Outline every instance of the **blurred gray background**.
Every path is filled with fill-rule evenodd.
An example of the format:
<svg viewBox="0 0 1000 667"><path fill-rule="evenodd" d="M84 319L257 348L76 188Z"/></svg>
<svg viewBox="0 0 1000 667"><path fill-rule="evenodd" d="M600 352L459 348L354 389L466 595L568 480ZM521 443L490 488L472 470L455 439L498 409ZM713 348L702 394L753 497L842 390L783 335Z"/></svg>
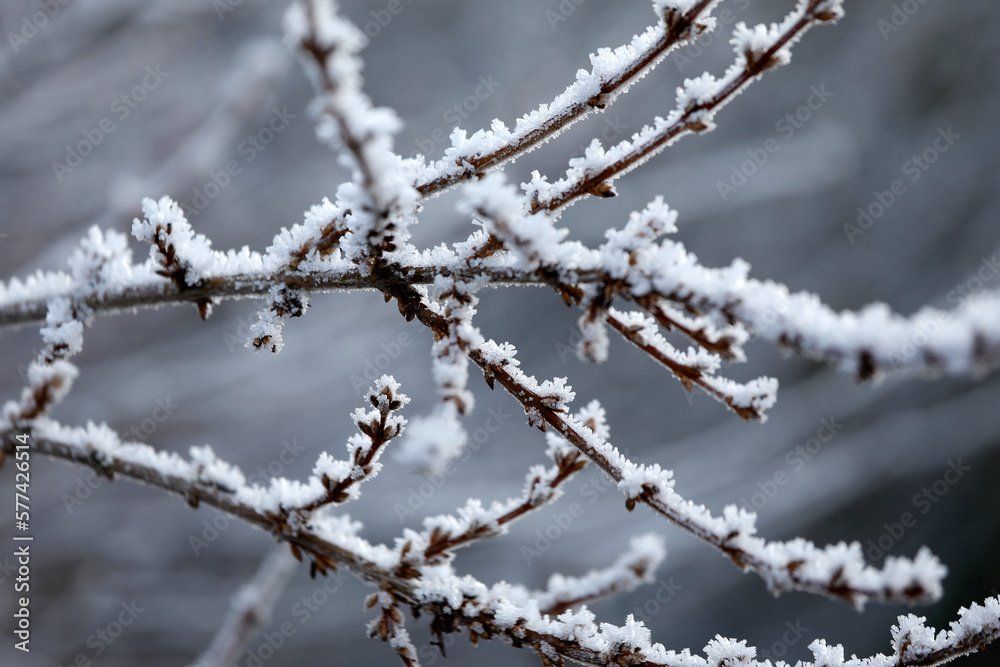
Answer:
<svg viewBox="0 0 1000 667"><path fill-rule="evenodd" d="M616 185L621 197L577 204L562 218L574 237L592 244L659 193L680 213L680 238L709 266L746 258L755 275L816 292L837 309L883 300L905 314L927 303L948 308L951 290L1000 285L985 261L998 251L998 104L1000 100L1000 8L993 3L903 3L916 13L895 15L889 2L850 2L840 26L815 28L795 49L791 65L769 74L720 113L716 132L686 139ZM281 43L280 18L286 3L249 0L76 1L64 7L54 1L0 4L0 279L61 267L85 230L94 223L128 232L142 196L174 196L217 248L265 248L279 227L292 225L346 176L333 155L316 141L305 108L314 93L299 65ZM581 404L599 397L608 411L613 440L638 460L675 468L680 492L717 510L770 487L774 497L758 495L761 533L773 539L802 535L821 544L854 539L909 557L925 543L949 566L945 599L916 611L939 627L1000 586L999 377L860 385L834 371L752 342L747 365L726 370L741 380L767 373L780 379L779 403L765 426L744 424L702 394L692 394L619 340L604 366L583 365L571 353L577 315L544 289L485 292L479 322L486 335L518 345L523 367L540 378L568 375ZM241 347L255 302L223 302L206 323L188 306L99 318L87 334L77 385L54 415L69 425L101 420L171 452L206 443L244 469L304 478L321 450L341 455L366 364L385 364L413 400L406 414L421 415L433 407L428 333L371 293L315 295L308 315L287 325L281 355L256 355ZM274 541L270 536L129 481L95 482L86 470L36 458L32 470L34 639L30 659L10 649L11 580L2 572L0 664L179 665L192 660L209 642L238 587L250 577ZM649 2L439 0L390 2L344 2L372 39L364 54L367 92L405 119L397 150L439 157L455 117L470 131L519 116L562 91L595 48L623 43L653 20ZM760 581L644 509L627 516L621 498L590 468L571 484L562 503L516 525L510 535L463 551L456 566L490 583L503 579L541 587L552 572L578 574L610 562L635 533L663 533L670 551L656 584L593 606L600 619L617 623L636 612L668 648L698 650L717 633L750 641L773 658L809 658L808 643L819 636L862 656L889 649L889 626L905 608L870 607L862 614L825 599L794 593L773 599ZM525 424L512 399L473 378L479 406L466 420L471 433L484 426L491 408L511 417L438 487L391 462L349 510L372 540L389 541L428 514L448 511L470 496L498 500L518 492L528 465L544 462L544 440ZM390 649L364 637L363 587L352 581L312 581L302 566L276 607L270 633L287 622L295 631L273 652L262 637L238 663L363 665L395 662ZM516 182L537 168L554 180L593 136L632 132L673 105L674 88L687 76L720 71L732 60L727 41L732 21L777 21L793 1L726 2L731 24L663 64L612 107L507 168ZM426 617L410 624L424 664L537 665L535 656L490 641L474 649L459 634L444 660L427 647ZM40 339L36 328L1 331L0 398L14 398ZM463 238L469 230L450 193L429 202L414 241L426 245ZM907 189L853 244L843 229L898 178ZM781 148L724 200L717 185L772 136ZM537 559L521 555L572 501L585 512ZM948 127L960 137L912 182L907 164ZM785 456L822 433L823 419L843 426L803 465L790 465ZM97 130L102 141L70 172L57 174L52 164ZM958 458L971 469L930 503L919 499ZM276 111L295 115L262 151L250 144ZM99 638L132 602L143 611L110 644ZM240 167L224 188L205 187L232 160ZM820 85L832 95L817 109L799 110ZM896 536L887 529L909 511L917 523ZM991 665L1000 655L996 646L964 664ZM304 450L287 466L277 458L284 448ZM398 357L378 357L404 334ZM214 538L196 554L190 538ZM0 523L7 535L12 512L4 510ZM304 614L307 597L324 602ZM149 251L132 242L137 260Z"/></svg>

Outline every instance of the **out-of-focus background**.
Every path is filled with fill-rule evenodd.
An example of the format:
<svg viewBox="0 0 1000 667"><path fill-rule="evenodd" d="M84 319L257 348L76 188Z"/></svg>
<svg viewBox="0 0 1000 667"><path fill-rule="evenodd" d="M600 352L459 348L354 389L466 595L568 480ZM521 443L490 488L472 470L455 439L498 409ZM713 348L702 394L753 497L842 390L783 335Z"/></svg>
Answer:
<svg viewBox="0 0 1000 667"><path fill-rule="evenodd" d="M668 648L700 650L715 634L746 639L774 659L810 658L806 645L819 636L862 656L887 650L895 615L914 611L941 628L963 606L1000 588L1000 373L977 380L897 381L862 386L828 368L752 343L749 363L726 370L741 380L768 373L781 379L779 402L766 425L746 425L702 394L689 395L662 370L619 341L602 367L580 363L573 354L576 315L545 290L494 290L484 294L479 322L486 335L517 344L524 368L541 378L568 375L581 404L598 397L608 410L613 440L638 460L674 468L680 492L717 510L732 502L756 507L766 537L861 541L873 563L929 545L949 567L945 598L929 609L870 607L862 614L829 600L793 593L773 599L759 581L645 509L626 515L621 496L589 468L572 483L561 503L516 525L509 535L461 552L457 566L489 583L503 579L541 587L552 572L579 574L612 561L632 535L653 530L665 536L670 551L656 584L593 606L601 620L619 623L634 612ZM788 66L769 74L720 113L716 132L686 139L617 184L619 198L579 203L562 218L575 237L592 244L659 193L680 213L680 238L709 266L746 258L757 276L816 292L838 309L880 300L907 314L927 303L950 309L968 291L997 288L1000 155L995 109L1000 108L1000 8L994 2L906 3L848 2L845 20L807 33ZM306 107L314 93L299 65L281 42L282 3L251 0L11 1L0 4L0 279L60 267L90 224L127 231L143 196L172 195L216 246L262 248L345 178L334 156L316 141ZM305 477L320 452L342 453L367 370L392 372L413 399L408 416L433 408L428 333L371 293L315 295L307 316L286 326L286 349L278 356L249 353L242 345L256 303L223 302L206 323L188 306L99 318L86 334L80 379L54 416L70 425L99 420L163 449L180 452L204 442L251 474ZM0 664L178 665L192 660L209 642L235 593L271 547L272 537L153 489L96 479L85 470L38 458L33 463L32 653L12 650L10 544L2 547ZM368 0L343 4L372 40L364 51L366 88L376 102L394 107L405 122L397 150L438 157L455 122L470 131L516 117L559 93L598 47L619 45L653 20L649 1ZM403 529L476 495L486 502L518 493L527 466L544 461L544 442L506 395L473 379L479 405L466 421L478 450L451 475L432 481L389 463L348 511L365 522L368 539L389 542ZM313 581L302 566L276 607L268 639L256 639L238 665L380 664L395 661L389 649L364 637L363 587L351 580ZM672 56L616 104L507 168L515 182L537 169L554 179L594 136L619 140L671 108L677 84L706 70L719 74L732 58L727 35L736 21L776 21L792 8L792 0L739 1L720 6L721 30ZM445 660L427 646L426 618L410 623L423 664L531 665L535 656L493 642L474 647L455 635ZM36 328L1 331L0 398L13 398L40 340ZM450 193L428 203L414 241L426 245L461 239L469 230ZM780 149L759 166L745 162L773 137ZM847 234L860 208L878 214L861 234ZM876 205L897 179L906 189L882 210ZM0 500L3 534L11 531L12 497ZM583 514L563 530L557 519L573 502ZM1000 654L995 646L963 664L992 665ZM495 433L484 430L491 414L503 424ZM546 531L561 534L549 546L538 540Z"/></svg>

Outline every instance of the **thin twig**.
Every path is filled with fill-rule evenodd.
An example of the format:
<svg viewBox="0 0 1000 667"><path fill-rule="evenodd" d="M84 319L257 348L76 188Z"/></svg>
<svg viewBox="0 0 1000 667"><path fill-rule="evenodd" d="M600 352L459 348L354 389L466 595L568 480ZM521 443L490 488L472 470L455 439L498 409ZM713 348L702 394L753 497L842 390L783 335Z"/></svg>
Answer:
<svg viewBox="0 0 1000 667"><path fill-rule="evenodd" d="M269 621L274 607L296 569L296 561L283 546L272 548L261 564L253 579L234 595L231 608L211 643L192 665L192 667L229 667L235 663L248 643L259 634Z"/></svg>

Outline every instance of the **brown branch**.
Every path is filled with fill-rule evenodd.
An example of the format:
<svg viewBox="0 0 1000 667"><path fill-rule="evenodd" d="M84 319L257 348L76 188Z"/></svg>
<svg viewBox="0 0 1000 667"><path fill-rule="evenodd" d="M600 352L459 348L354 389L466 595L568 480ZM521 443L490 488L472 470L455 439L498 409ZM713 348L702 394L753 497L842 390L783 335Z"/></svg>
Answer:
<svg viewBox="0 0 1000 667"><path fill-rule="evenodd" d="M504 527L526 515L547 505L556 499L557 492L562 483L584 468L587 461L578 451L561 452L557 451L553 456L556 466L546 472L552 476L544 483L544 489L539 489L539 485L543 484L542 476L530 474L523 501L496 519L495 525L474 522L462 534L454 535L437 527L431 530L429 535L425 535L428 543L422 554L422 563L406 558L401 565L405 570L425 563L436 564L453 554L454 550L469 545L474 541L502 534Z"/></svg>
<svg viewBox="0 0 1000 667"><path fill-rule="evenodd" d="M679 112L679 117L652 137L633 145L628 140L620 145L631 145L627 154L597 171L584 174L574 183L549 197L540 197L533 202L531 212L536 213L544 211L554 212L589 194L604 193L615 178L638 166L682 136L707 130L709 126L701 119L714 113L765 72L781 63L775 58L779 52L795 41L813 25L834 20L836 16L821 9L827 0L809 0L808 10L765 51L759 54L746 54L744 69L717 93L706 100L691 104Z"/></svg>
<svg viewBox="0 0 1000 667"><path fill-rule="evenodd" d="M700 0L685 13L670 11L666 19L665 29L660 37L626 67L602 83L599 94L586 100L573 103L560 110L560 112L538 123L536 127L524 133L516 142L482 155L467 155L455 159L455 164L463 168L457 173L437 177L417 185L416 189L424 197L435 195L463 181L485 172L530 151L594 112L603 110L658 64L676 46L703 33L705 26L697 22L718 0ZM544 106L548 108L556 106L556 100Z"/></svg>
<svg viewBox="0 0 1000 667"><path fill-rule="evenodd" d="M560 657L591 665L607 666L621 663L622 658L628 656L629 664L664 665L668 667L682 667L690 662L690 658L653 662L650 657L634 653L628 646L612 646L609 651L600 651L553 634L538 632L523 622L502 626L497 623L494 608L478 604L475 598L466 597L466 603L455 609L442 600L417 595L416 583L412 577L401 577L385 570L351 550L324 540L302 529L290 533L268 516L234 501L231 494L172 475L165 475L151 467L119 459L101 460L84 452L79 445L55 441L32 433L31 440L33 452L92 468L101 475L112 479L116 475L166 490L183 498L190 504L204 503L274 534L277 539L287 542L297 558L309 557L312 561L312 571L321 575L342 566L363 582L391 592L395 602L433 615L432 632L439 635L456 632L463 627L469 629L472 640L502 638L514 647L553 652ZM1000 637L1000 617L995 628L988 628L925 655L897 655L892 667L930 667L976 651ZM17 442L12 431L0 432L0 443L4 452L13 453ZM762 667L763 663L747 660L747 667Z"/></svg>
<svg viewBox="0 0 1000 667"><path fill-rule="evenodd" d="M684 364L674 359L661 347L646 340L639 331L623 322L615 311L608 311L605 316L605 321L629 342L669 370L689 391L696 386L709 395L723 403L744 420L757 422L764 420L764 412L756 407L736 405L731 396L706 381L706 371L700 368Z"/></svg>
<svg viewBox="0 0 1000 667"><path fill-rule="evenodd" d="M761 576L773 592L791 589L824 595L860 608L866 600L884 603L916 603L933 601L937 594L915 579L903 590L895 591L879 586L847 586L840 570L825 579L811 577L802 571L805 561L793 560L782 567L737 545L744 534L738 531L729 535L719 536L698 520L691 511L692 504L678 497L668 501L653 489L645 488L637 497L627 498L626 505L630 509L640 502L730 558L740 569L752 571ZM589 431L585 433L580 427L566 418L565 414L550 407L549 397L539 395L530 387L526 386L504 365L490 362L482 352L459 337L459 341L469 358L481 369L488 384L500 383L514 399L520 403L535 425L543 432L547 425L552 427L607 474L616 484L624 479L622 470L605 456ZM433 330L436 336L448 337L452 323L425 304L420 294L398 278L381 283L381 276L376 276L376 287L389 298L397 298L400 311L408 320L416 319Z"/></svg>
<svg viewBox="0 0 1000 667"><path fill-rule="evenodd" d="M295 562L283 548L273 547L271 551L261 564L252 581L242 587L234 597L230 611L210 645L191 667L228 667L236 663L247 644L256 637L269 621L272 611L294 570Z"/></svg>
<svg viewBox="0 0 1000 667"><path fill-rule="evenodd" d="M167 281L138 286L126 285L102 285L101 292L92 286L80 291L72 287L12 303L0 305L0 328L28 325L45 321L47 299L62 297L71 299L76 306L84 306L96 313L129 311L138 308L154 308L167 304L196 302L206 298L217 299L265 298L272 287L286 286L292 290L323 292L372 289L371 280L364 269L351 265L326 270L301 272L293 270L273 272L236 273L228 275L205 278L199 286L182 290L172 283ZM486 276L493 285L515 284L530 285L539 283L537 278L507 268L491 267L478 267L465 269L458 275ZM416 285L433 283L436 276L456 273L446 266L396 266L396 271L406 276L403 282Z"/></svg>

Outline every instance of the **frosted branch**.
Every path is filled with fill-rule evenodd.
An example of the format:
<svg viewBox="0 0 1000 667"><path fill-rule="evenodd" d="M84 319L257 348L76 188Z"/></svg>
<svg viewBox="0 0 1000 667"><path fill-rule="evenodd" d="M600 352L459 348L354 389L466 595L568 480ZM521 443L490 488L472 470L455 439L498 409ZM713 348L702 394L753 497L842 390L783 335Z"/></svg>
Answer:
<svg viewBox="0 0 1000 667"><path fill-rule="evenodd" d="M536 652L543 664L654 665L673 667L774 667L745 642L716 635L698 654L653 643L648 629L630 616L622 626L598 622L586 603L650 582L666 551L656 536L638 537L612 565L580 576L553 575L543 592L504 582L490 586L453 568L459 549L505 533L514 522L560 499L566 481L592 461L622 493L627 511L644 505L760 578L773 593L795 590L824 595L860 608L869 603L929 603L941 598L945 567L924 547L911 558L887 557L880 569L865 563L859 543L818 546L806 540L769 541L757 535L756 515L730 504L718 515L677 493L673 470L633 462L612 443L604 411L595 400L573 413L576 394L565 376L540 380L523 369L513 344L492 340L474 323L480 290L488 286L546 285L581 312L579 356L597 363L608 359L610 327L691 389L697 387L748 420L762 421L776 399L777 380L764 377L742 384L718 375L724 360L743 362L751 334L866 378L891 374L972 375L1000 366L1000 291L969 295L951 313L927 308L907 318L881 304L837 313L810 294L751 277L742 259L720 268L706 267L678 241L661 238L676 231L677 215L658 197L591 249L555 225L563 208L588 195L615 197L614 181L685 135L711 130L718 111L765 72L789 62L791 48L812 26L841 18L841 0L801 0L780 23L733 29L736 60L718 79L709 73L683 82L672 112L607 150L596 139L555 184L535 172L520 192L490 170L535 148L594 111L606 108L678 45L716 26L708 15L717 0L652 0L658 23L616 50L600 49L564 93L507 127L498 120L471 136L457 128L441 161L404 160L392 150L401 123L391 109L375 107L362 86L361 33L340 15L335 0L299 0L286 12L285 29L316 84L317 135L332 146L352 176L294 225L278 230L266 251L215 251L170 198L144 199L131 233L150 248L148 260L135 264L125 235L91 227L65 269L0 283L0 328L42 321L43 349L27 370L27 387L0 410L0 457L31 447L31 452L90 467L105 478L124 477L176 494L194 507L205 503L266 531L318 576L343 567L371 586L369 635L387 642L405 665L418 665L416 649L403 623L404 612L425 613L441 648L444 634L466 630L471 641L495 639ZM49 417L78 374L68 359L81 350L83 329L97 313L193 302L204 319L220 299L256 298L264 300L246 347L278 353L286 320L304 315L314 291L375 289L406 318L428 328L434 337L432 382L440 400L429 415L413 420L397 450L398 460L428 471L441 470L469 440L460 417L475 408L468 374L473 363L492 390L499 383L524 410L527 423L545 434L550 465L530 466L520 495L488 505L473 497L453 512L431 516L387 546L364 538L361 524L334 510L359 497L362 484L379 474L384 449L408 424L399 412L409 401L391 376L379 377L351 417L359 432L348 439L345 460L321 453L305 481L276 477L259 486L206 445L191 447L187 456L124 440L104 423L67 427ZM915 615L900 616L892 631L892 655L845 659L843 648L816 639L808 667L912 667L935 665L980 648L1000 637L1000 599L961 610L948 631L936 631ZM236 597L219 633L198 665L228 664L265 622L292 568L276 554ZM421 201L463 181L457 208L477 225L463 242L420 249L408 243ZM275 74L262 49L253 66L253 82ZM694 343L684 350L666 338L673 331ZM189 159L186 154L164 168L169 176Z"/></svg>
<svg viewBox="0 0 1000 667"><path fill-rule="evenodd" d="M296 561L282 548L273 548L263 562L252 580L238 591L232 600L231 607L218 632L203 654L193 663L191 667L228 667L236 663L248 643L257 636L270 620L274 607L295 570Z"/></svg>
<svg viewBox="0 0 1000 667"><path fill-rule="evenodd" d="M385 586L381 591L371 594L366 601L366 608L378 607L379 615L369 622L367 630L370 638L378 638L390 645L404 664L410 667L415 667L419 665L416 649L403 625L403 616L399 608L400 604L390 586Z"/></svg>
<svg viewBox="0 0 1000 667"><path fill-rule="evenodd" d="M631 539L628 550L621 554L612 565L606 568L591 571L580 577L571 577L559 574L552 575L549 580L546 589L532 596L536 600L543 615L557 617L569 610L598 599L634 589L640 585L652 583L654 573L666 556L666 549L661 536L652 533Z"/></svg>
<svg viewBox="0 0 1000 667"><path fill-rule="evenodd" d="M808 29L820 23L833 22L842 17L841 0L799 0L798 7L780 23L748 29L743 23L737 24L731 41L738 57L719 80L710 74L686 80L683 87L678 88L676 108L665 118L657 118L630 138L606 150L594 139L584 156L570 161L570 168L562 179L550 184L536 172L529 188L536 193L531 212L555 212L586 195L613 196L612 181L639 166L683 136L713 129L715 114L767 70L790 62L791 48Z"/></svg>
<svg viewBox="0 0 1000 667"><path fill-rule="evenodd" d="M400 572L413 572L420 567L450 563L456 549L467 546L476 541L505 534L512 523L530 513L556 501L562 494L561 485L573 475L583 469L587 460L560 438L550 437L550 446L546 453L555 462L553 467L533 466L528 470L522 495L502 503L496 502L486 509L478 499L471 499L453 515L438 515L424 519L422 532L407 529L400 541ZM603 411L596 402L578 416L590 420L603 418ZM585 428L598 428L596 421L589 421Z"/></svg>
<svg viewBox="0 0 1000 667"><path fill-rule="evenodd" d="M440 160L423 168L417 190L424 196L430 196L514 159L555 137L573 124L596 111L602 111L657 65L675 48L714 27L714 20L708 15L718 0L700 0L696 2L664 3L655 7L659 21L627 44L611 49L600 49L590 56L592 68L590 72L578 71L576 81L550 102L518 119L512 130L499 120L494 120L490 129L477 131L469 137L465 131L456 129L451 136L452 144Z"/></svg>
<svg viewBox="0 0 1000 667"><path fill-rule="evenodd" d="M623 628L606 623L596 625L594 615L584 607L577 611L564 611L555 619L541 611L523 588L500 584L490 588L470 577L456 577L447 566L424 569L420 578L398 577L389 571L400 555L368 543L356 535L357 525L333 518L292 532L279 532L271 519L254 509L234 502L231 494L192 475L194 468L173 454L159 454L146 445L122 445L107 427L65 428L42 417L34 424L33 439L36 452L89 466L107 476L120 475L177 493L192 503L204 502L273 532L292 546L293 553L301 559L305 553L313 560L313 572L325 573L336 565L344 566L364 581L382 587L390 586L394 601L433 614L432 630L440 634L466 627L476 639L506 637L514 646L530 648L557 664L565 658L592 665L611 665L624 652L641 663L673 667L718 666L728 657L751 667L774 667L770 661L755 661L756 649L743 642L717 637L704 648L706 657L668 650L651 642L648 629L629 618ZM947 633L924 627L924 618L903 615L893 629L894 655L844 660L843 648L818 640L809 645L816 660L801 667L911 667L935 665L975 651L1000 636L1000 600L992 598L962 611ZM13 452L16 441L11 431L0 431L0 438L5 452ZM558 583L551 587L555 605L561 600ZM623 555L618 565L638 562ZM640 542L639 553L655 554ZM596 585L598 575L584 578ZM405 646L405 635L400 634L398 644Z"/></svg>
<svg viewBox="0 0 1000 667"><path fill-rule="evenodd" d="M46 414L68 394L78 373L77 367L67 360L82 351L84 319L87 314L78 312L67 299L56 298L49 301L45 327L40 330L44 344L42 349L28 367L26 377L27 382L19 401L9 401L0 408L0 428L21 427L39 417Z"/></svg>
<svg viewBox="0 0 1000 667"><path fill-rule="evenodd" d="M296 43L311 64L315 82L320 94L314 104L321 119L317 131L320 137L343 147L347 164L355 173L357 184L350 183L340 186L338 197L350 210L347 226L352 235L346 239L345 252L349 258L380 257L383 252L392 252L408 240L407 226L411 221L419 196L400 167L401 159L392 151L393 137L402 125L391 108L374 107L362 90L361 61L352 52L354 46L361 41L357 28L338 15L335 0L309 0L291 6L286 15L285 25L288 38Z"/></svg>

